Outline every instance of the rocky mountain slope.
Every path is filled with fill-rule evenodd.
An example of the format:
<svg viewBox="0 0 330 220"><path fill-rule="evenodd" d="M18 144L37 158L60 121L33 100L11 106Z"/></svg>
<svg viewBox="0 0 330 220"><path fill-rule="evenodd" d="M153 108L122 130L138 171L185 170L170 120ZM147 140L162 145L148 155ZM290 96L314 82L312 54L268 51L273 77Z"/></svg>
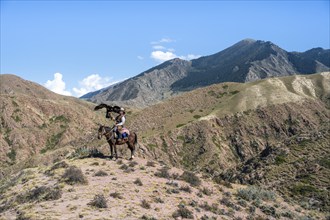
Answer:
<svg viewBox="0 0 330 220"><path fill-rule="evenodd" d="M302 53L296 52L287 52L271 42L258 41L246 39L218 53L189 61L177 59L171 60L146 71L115 86L93 94L88 94L85 98L90 101L98 103L102 102L115 103L119 105L123 105L141 107L149 106L174 95L201 87L223 82L249 82L271 77L285 76L299 74L308 74L325 71L328 71L330 67L330 50L325 50L321 48L312 49Z"/></svg>
<svg viewBox="0 0 330 220"><path fill-rule="evenodd" d="M61 146L73 147L76 142L83 141L91 137L91 131L94 135L97 128L97 123L101 122L104 116L91 110L95 107L90 103L75 98L58 95L33 82L27 81L13 75L0 75L0 147L0 162L1 172L5 172L3 168L20 163L29 159L33 163L32 155L47 154L47 152L54 150ZM65 155L65 152L56 152L57 156Z"/></svg>
<svg viewBox="0 0 330 220"><path fill-rule="evenodd" d="M86 158L78 159L63 160L47 166L25 169L0 184L0 219L100 219L219 219L289 219L308 218L321 219L326 217L321 213L302 209L283 200L283 198L274 192L257 187L249 187L237 184L218 185L208 178L175 168L169 168L159 163L138 158L133 163L125 160L111 161L98 158Z"/></svg>
<svg viewBox="0 0 330 220"><path fill-rule="evenodd" d="M168 176L165 170L165 177L175 179L185 170L189 170L217 183L229 185L228 181L237 184L252 184L270 192L276 190L277 195L288 203L289 210L276 207L276 203L249 198L252 189L242 196L247 200L248 206L238 209L239 201L229 203L221 192L215 191L217 185L206 183L215 192L207 205L199 204L187 205L189 198L197 201L198 188L192 190L193 195L176 197L175 204L172 200L161 205L150 205L155 211L146 212L142 206L134 212L130 210L129 199L117 200L120 217L124 214L133 219L146 213L161 219L173 216L178 204L183 200L183 205L191 211L194 219L201 218L205 213L208 217L219 215L224 218L229 213L228 219L250 216L249 205L256 206L256 213L267 218L297 218L302 215L323 219L326 212L330 211L329 200L330 170L329 163L330 127L330 72L310 75L300 75L267 79L246 83L223 83L197 89L141 110L127 111L127 126L138 134L137 162L142 166L148 166L143 158L178 168L176 177ZM112 124L104 119L104 112L92 112L94 105L74 98L60 96L14 76L2 75L1 82L6 80L10 86L5 90L1 90L1 165L3 174L0 178L0 215L5 219L16 211L21 217L28 216L32 219L40 217L46 219L53 213L57 213L54 218L73 215L84 216L96 215L95 209L88 205L95 195L102 192L104 185L93 176L96 169L91 167L94 159L74 160L91 154L95 156L110 155L106 140L94 140L98 123ZM66 185L66 179L63 175L68 165L76 165L82 169L91 185L78 187L70 187ZM130 189L136 179L135 173L129 184L124 177L120 185L111 177L106 177L106 181L112 189L103 193L109 206L115 201L110 195L113 187L120 187L121 193ZM118 169L121 164L95 159L110 176L114 173L118 178L123 176ZM154 201L150 189L150 182L164 184L162 180L152 178L140 168L143 174L140 179L147 187L146 202ZM177 187L170 184L168 188L161 188L160 193L177 194ZM127 159L128 151L126 147L119 147L120 155ZM72 204L72 198L77 198L81 193L83 202ZM156 210L172 210L164 215ZM60 164L52 165L64 159L67 165ZM180 186L185 184L178 179L176 185ZM41 98L32 94L44 94ZM33 95L25 95L23 91L29 92ZM140 193L135 191L132 198ZM238 192L227 189L233 194ZM119 214L112 214L116 219ZM222 208L221 204L230 208ZM146 215L144 219L152 218ZM63 199L57 201L61 195Z"/></svg>
<svg viewBox="0 0 330 220"><path fill-rule="evenodd" d="M233 83L219 84L199 89L168 100L168 101L143 109L140 113L133 114L130 119L130 127L136 129L142 138L145 154L151 157L182 168L206 173L216 179L225 179L242 183L258 183L270 188L277 187L288 190L297 201L304 195L311 195L304 198L307 202L312 198L318 201L317 209L329 210L328 196L329 174L329 159L330 132L329 102L330 94L330 72L304 76L294 76L268 79L245 84ZM298 174L303 170L308 170L311 165L322 168L314 177L301 179ZM298 187L312 189L308 193L291 188L296 182ZM277 170L277 172L269 172L269 170ZM278 160L282 160L280 165Z"/></svg>

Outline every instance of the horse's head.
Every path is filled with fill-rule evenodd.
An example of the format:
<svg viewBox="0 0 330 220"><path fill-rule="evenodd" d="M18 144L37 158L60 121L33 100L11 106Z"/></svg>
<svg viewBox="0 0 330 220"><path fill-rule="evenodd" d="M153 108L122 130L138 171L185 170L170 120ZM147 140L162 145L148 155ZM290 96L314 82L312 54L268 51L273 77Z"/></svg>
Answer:
<svg viewBox="0 0 330 220"><path fill-rule="evenodd" d="M101 139L102 137L106 132L105 127L102 125L101 124L98 130L98 139Z"/></svg>

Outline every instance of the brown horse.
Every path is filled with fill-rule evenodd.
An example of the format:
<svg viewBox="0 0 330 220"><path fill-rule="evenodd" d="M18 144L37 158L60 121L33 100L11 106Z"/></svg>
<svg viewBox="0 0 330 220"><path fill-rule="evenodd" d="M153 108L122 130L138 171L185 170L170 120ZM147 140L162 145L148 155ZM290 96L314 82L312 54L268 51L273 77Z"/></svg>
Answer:
<svg viewBox="0 0 330 220"><path fill-rule="evenodd" d="M111 155L110 157L111 159L114 157L113 150L115 154L115 158L118 159L117 148L116 150L116 145L122 145L126 143L128 147L131 151L131 155L130 160L134 159L135 147L137 143L137 134L134 132L129 135L127 139L121 139L121 141L119 141L116 139L115 138L113 130L114 129L106 126L100 125L99 129L98 130L98 139L101 139L103 135L105 136L108 143L109 143Z"/></svg>

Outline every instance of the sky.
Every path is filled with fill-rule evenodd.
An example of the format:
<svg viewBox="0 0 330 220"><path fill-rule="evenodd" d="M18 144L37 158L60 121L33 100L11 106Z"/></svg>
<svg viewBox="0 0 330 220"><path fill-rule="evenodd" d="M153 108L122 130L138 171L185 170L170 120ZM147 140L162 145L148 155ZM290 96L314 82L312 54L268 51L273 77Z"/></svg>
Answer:
<svg viewBox="0 0 330 220"><path fill-rule="evenodd" d="M14 74L24 79L38 83L57 93L79 97L89 92L100 89L134 76L167 60L177 57L188 60L216 53L244 39L248 38L273 42L285 50L303 52L314 47L330 48L330 7L329 0L325 1L202 1L73 1L7 1L1 0L1 74Z"/></svg>

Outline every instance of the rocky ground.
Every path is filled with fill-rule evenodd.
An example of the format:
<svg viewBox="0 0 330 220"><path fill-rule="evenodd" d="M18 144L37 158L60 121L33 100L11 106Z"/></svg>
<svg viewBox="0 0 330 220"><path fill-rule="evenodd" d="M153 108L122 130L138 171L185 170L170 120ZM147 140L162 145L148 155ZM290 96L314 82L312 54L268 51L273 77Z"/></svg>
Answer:
<svg viewBox="0 0 330 220"><path fill-rule="evenodd" d="M10 178L1 181L0 190L0 219L180 219L184 218L193 219L293 219L309 216L319 220L324 217L321 213L306 211L298 207L287 203L275 193L258 188L226 183L217 184L202 176L175 168L169 168L161 163L138 158L133 161L122 159L115 161L104 158L87 158L83 159L68 159L57 162L50 166L41 166L23 170Z"/></svg>

